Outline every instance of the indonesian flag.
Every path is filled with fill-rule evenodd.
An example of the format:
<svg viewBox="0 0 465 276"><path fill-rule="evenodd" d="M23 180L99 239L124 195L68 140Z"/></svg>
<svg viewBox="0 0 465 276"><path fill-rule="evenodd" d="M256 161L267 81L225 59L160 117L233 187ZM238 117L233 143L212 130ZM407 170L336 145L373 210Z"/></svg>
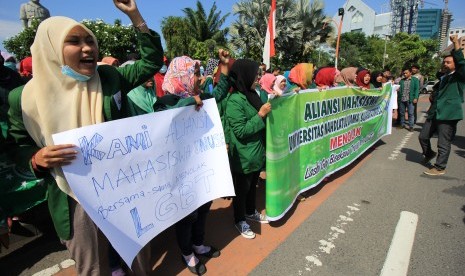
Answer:
<svg viewBox="0 0 465 276"><path fill-rule="evenodd" d="M270 69L270 58L274 56L275 54L275 48L274 41L276 33L275 29L276 15L276 0L271 0L271 7L270 14L268 22L266 35L263 53L263 63L266 64L266 69Z"/></svg>

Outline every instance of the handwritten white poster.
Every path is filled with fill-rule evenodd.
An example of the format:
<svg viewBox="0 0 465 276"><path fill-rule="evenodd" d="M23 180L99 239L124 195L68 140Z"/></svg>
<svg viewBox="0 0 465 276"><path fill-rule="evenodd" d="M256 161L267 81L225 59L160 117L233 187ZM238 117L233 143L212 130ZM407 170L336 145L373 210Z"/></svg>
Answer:
<svg viewBox="0 0 465 276"><path fill-rule="evenodd" d="M77 145L79 153L77 159L70 165L62 167L66 178L76 196L87 213L103 232L120 255L129 266L141 248L161 232L181 219L205 203L220 197L233 196L234 192L225 143L224 134L216 104L213 99L205 101L200 111L195 111L193 106L184 107L80 128L53 135L55 144L71 143Z"/></svg>

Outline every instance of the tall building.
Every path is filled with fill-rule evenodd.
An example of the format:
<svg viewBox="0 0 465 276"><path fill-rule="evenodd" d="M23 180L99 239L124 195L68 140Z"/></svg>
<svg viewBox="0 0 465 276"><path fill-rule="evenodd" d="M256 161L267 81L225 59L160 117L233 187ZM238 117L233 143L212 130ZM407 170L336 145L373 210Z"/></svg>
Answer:
<svg viewBox="0 0 465 276"><path fill-rule="evenodd" d="M439 39L440 43L440 49L444 49L447 46L449 29L452 17L452 15L448 10L446 4L444 9L420 9L417 7L423 3L419 0L390 0L390 4L391 12L376 14L375 10L361 0L347 0L343 7L345 11L341 33L352 32L363 32L366 36L376 35L383 37L386 35L394 35L399 32L414 33L419 35L421 39ZM341 16L336 15L332 18L338 23Z"/></svg>
<svg viewBox="0 0 465 276"><path fill-rule="evenodd" d="M416 32L420 37L422 39L439 39L441 29L442 17L442 9L420 9L418 12L417 24L416 28Z"/></svg>
<svg viewBox="0 0 465 276"><path fill-rule="evenodd" d="M421 0L390 0L391 12L391 34L393 35L400 32L405 32L409 34L415 33L417 25L418 13L418 5L420 4Z"/></svg>
<svg viewBox="0 0 465 276"><path fill-rule="evenodd" d="M447 47L449 39L449 34L448 36L450 26L452 19L452 14L448 11L447 7L443 10L442 14L441 23L441 27L439 36L440 44L440 49L443 49Z"/></svg>

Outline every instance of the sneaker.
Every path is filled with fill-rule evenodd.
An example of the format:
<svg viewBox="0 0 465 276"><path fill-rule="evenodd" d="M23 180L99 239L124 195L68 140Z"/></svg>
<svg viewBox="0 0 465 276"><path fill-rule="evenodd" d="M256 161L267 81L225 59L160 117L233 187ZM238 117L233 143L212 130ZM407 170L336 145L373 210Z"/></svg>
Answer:
<svg viewBox="0 0 465 276"><path fill-rule="evenodd" d="M427 155L424 155L424 157L422 161L425 164L427 164L433 159L437 156L437 153L432 151L432 153Z"/></svg>
<svg viewBox="0 0 465 276"><path fill-rule="evenodd" d="M424 174L432 176L444 175L446 172L445 170L441 170L435 167L432 168L426 171L424 171Z"/></svg>
<svg viewBox="0 0 465 276"><path fill-rule="evenodd" d="M248 225L246 221L241 221L236 224L235 225L235 226L244 238L250 239L254 239L255 237L255 233L251 230L249 225Z"/></svg>
<svg viewBox="0 0 465 276"><path fill-rule="evenodd" d="M269 223L265 216L260 213L256 210L255 209L255 213L250 215L245 214L246 219L247 219L255 221L262 223Z"/></svg>
<svg viewBox="0 0 465 276"><path fill-rule="evenodd" d="M407 129L409 132L413 132L414 130L414 128L412 127L407 127Z"/></svg>

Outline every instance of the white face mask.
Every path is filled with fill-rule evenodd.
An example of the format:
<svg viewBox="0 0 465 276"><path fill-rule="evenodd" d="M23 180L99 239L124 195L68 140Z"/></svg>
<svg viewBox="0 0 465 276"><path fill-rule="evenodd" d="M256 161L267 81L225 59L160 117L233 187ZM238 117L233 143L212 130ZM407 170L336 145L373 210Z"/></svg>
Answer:
<svg viewBox="0 0 465 276"><path fill-rule="evenodd" d="M93 76L89 76L81 74L75 71L70 67L68 65L65 65L61 66L61 73L72 78L78 81L83 82L87 82Z"/></svg>

